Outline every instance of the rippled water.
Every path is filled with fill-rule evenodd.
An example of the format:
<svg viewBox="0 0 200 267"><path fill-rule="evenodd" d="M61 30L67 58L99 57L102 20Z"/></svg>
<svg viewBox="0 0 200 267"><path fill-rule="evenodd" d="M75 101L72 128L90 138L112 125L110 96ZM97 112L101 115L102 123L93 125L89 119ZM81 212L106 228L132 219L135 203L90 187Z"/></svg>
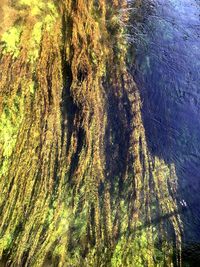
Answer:
<svg viewBox="0 0 200 267"><path fill-rule="evenodd" d="M185 242L200 242L200 1L190 0L156 0L154 1L146 1L151 3L150 7L142 19L142 23L134 27L133 31L137 33L135 38L137 42L135 77L141 91L143 102L143 115L149 146L153 153L166 161L175 163L177 173L179 180L179 187L180 199L184 200L187 205L187 211L183 214L183 218L185 226Z"/></svg>

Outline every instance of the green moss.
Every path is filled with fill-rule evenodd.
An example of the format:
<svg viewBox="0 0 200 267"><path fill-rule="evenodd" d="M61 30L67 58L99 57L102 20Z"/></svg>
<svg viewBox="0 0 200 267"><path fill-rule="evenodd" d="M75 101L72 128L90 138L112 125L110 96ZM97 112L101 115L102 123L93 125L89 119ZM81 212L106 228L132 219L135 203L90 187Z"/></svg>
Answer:
<svg viewBox="0 0 200 267"><path fill-rule="evenodd" d="M134 266L138 267L151 266L162 266L163 260L164 255L163 257L162 251L158 250L158 256L157 254L154 260L153 257L155 256L156 250L154 253L154 249L149 243L148 233L152 230L147 228L140 231L138 231L134 233L134 237L128 241L126 237L122 237L121 239L116 246L112 257L111 264L112 267L118 267L125 266L129 267Z"/></svg>
<svg viewBox="0 0 200 267"><path fill-rule="evenodd" d="M45 9L45 5L44 1L32 0L33 1L25 0L20 0L19 3L20 5L29 7L31 10L31 14L34 16L40 15L43 10Z"/></svg>
<svg viewBox="0 0 200 267"><path fill-rule="evenodd" d="M17 57L19 54L19 47L21 31L21 27L20 26L16 26L11 28L2 35L1 41L3 42L4 52L5 53L9 53L13 54L14 57Z"/></svg>
<svg viewBox="0 0 200 267"><path fill-rule="evenodd" d="M30 93L33 95L35 91L35 83L33 82L31 82L29 86Z"/></svg>
<svg viewBox="0 0 200 267"><path fill-rule="evenodd" d="M44 20L44 22L46 26L46 30L49 31L51 30L54 22L55 22L56 19L57 18L51 15L47 15Z"/></svg>
<svg viewBox="0 0 200 267"><path fill-rule="evenodd" d="M121 239L120 243L119 241L116 247L111 261L111 265L112 267L116 267L123 266L123 262L122 258L123 254L123 248L126 242L126 239L125 238Z"/></svg>
<svg viewBox="0 0 200 267"><path fill-rule="evenodd" d="M1 240L0 238L0 248L3 247L1 248L8 249L9 248L12 241L12 238L10 234L5 235Z"/></svg>
<svg viewBox="0 0 200 267"><path fill-rule="evenodd" d="M56 17L58 14L55 4L51 2L49 2L48 1L47 6L53 15L54 14Z"/></svg>
<svg viewBox="0 0 200 267"><path fill-rule="evenodd" d="M34 26L33 30L32 35L33 38L35 43L38 45L40 44L42 32L42 22L37 22Z"/></svg>
<svg viewBox="0 0 200 267"><path fill-rule="evenodd" d="M42 2L38 3L39 2L35 1L31 4L28 3L26 4L30 6L32 15L41 15L37 22L35 24L32 31L31 37L29 43L29 60L33 63L38 59L39 55L40 48L42 36L42 32L44 28L45 29L50 32L58 16L58 13L56 7L52 2L48 2L46 6L43 6ZM23 4L27 1L23 0Z"/></svg>
<svg viewBox="0 0 200 267"><path fill-rule="evenodd" d="M2 150L3 154L4 160L3 164L0 169L0 176L5 175L8 169L10 160L10 156L11 156L16 143L17 137L17 136L23 116L23 103L20 97L16 96L11 107L5 105L3 112L0 118L0 146Z"/></svg>
<svg viewBox="0 0 200 267"><path fill-rule="evenodd" d="M30 41L29 58L30 61L33 62L38 58L39 54L40 45L42 34L42 29L43 23L39 21L35 24L33 29L32 34ZM34 86L32 84L30 90L31 91L33 91Z"/></svg>
<svg viewBox="0 0 200 267"><path fill-rule="evenodd" d="M42 1L34 0L30 2L29 0L20 0L18 4L21 5L21 8L28 8L31 15L36 18L36 22L33 26L33 30L32 31L31 36L27 44L27 47L29 52L28 57L30 62L34 63L37 59L39 55L40 43L41 45L42 30L45 29L49 32L51 31L54 24L58 16L58 12L55 4L51 1L45 2L47 1ZM18 25L12 27L5 32L2 36L1 40L4 50L4 54L9 53L13 54L14 57L18 57L20 50L20 38L24 28Z"/></svg>
<svg viewBox="0 0 200 267"><path fill-rule="evenodd" d="M53 18L55 15L56 17L58 16L57 9L53 1L47 1L49 2L42 0L31 0L33 1L25 0L20 0L19 3L21 6L25 6L30 8L31 15L34 16L42 16L42 18L45 18L44 14L49 14L46 16L51 16Z"/></svg>

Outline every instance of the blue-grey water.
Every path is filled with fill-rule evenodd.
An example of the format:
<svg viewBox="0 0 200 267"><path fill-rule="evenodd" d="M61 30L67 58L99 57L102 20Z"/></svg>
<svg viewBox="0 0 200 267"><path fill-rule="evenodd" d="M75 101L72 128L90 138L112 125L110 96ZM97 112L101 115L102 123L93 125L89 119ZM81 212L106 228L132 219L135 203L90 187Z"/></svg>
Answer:
<svg viewBox="0 0 200 267"><path fill-rule="evenodd" d="M136 45L136 59L134 72L135 78L140 89L143 103L143 117L149 146L153 154L162 158L167 162L171 162L175 164L179 182L179 191L180 199L183 199L187 205L187 212L182 215L183 217L185 229L185 242L196 242L200 244L200 1L190 0L155 0L153 1L146 1L148 8L134 11L136 15L140 17L139 22L132 28L134 39L132 40Z"/></svg>

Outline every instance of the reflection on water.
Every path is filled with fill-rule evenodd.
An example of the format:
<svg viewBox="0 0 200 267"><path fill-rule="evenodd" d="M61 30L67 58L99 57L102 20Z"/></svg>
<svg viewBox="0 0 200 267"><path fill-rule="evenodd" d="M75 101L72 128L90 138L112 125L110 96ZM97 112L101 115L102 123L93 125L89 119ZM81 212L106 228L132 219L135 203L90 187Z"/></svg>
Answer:
<svg viewBox="0 0 200 267"><path fill-rule="evenodd" d="M142 18L142 22L133 27L134 43L136 39L137 52L136 53L136 66L134 71L137 83L141 91L143 102L143 117L149 146L153 154L158 156L166 161L175 163L176 169L179 179L180 196L181 198L180 205L187 205L187 212L183 214L183 219L185 226L185 243L200 244L200 138L200 1L190 0L154 0L148 6L148 15L144 9L136 14L146 14Z"/></svg>

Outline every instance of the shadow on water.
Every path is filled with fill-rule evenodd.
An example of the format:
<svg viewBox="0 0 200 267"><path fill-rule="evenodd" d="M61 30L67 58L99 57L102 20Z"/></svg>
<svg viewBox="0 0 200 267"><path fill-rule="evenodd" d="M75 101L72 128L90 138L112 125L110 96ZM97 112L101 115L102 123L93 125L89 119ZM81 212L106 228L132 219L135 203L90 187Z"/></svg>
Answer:
<svg viewBox="0 0 200 267"><path fill-rule="evenodd" d="M179 180L179 195L187 204L187 212L182 215L184 224L184 239L186 246L184 254L192 266L200 266L200 158L200 47L200 6L198 1L192 0L155 0L146 8L140 9L137 14L144 14L142 20L132 27L133 41L136 46L136 59L133 71L135 78L140 89L143 103L143 117L147 138L148 145L152 154L164 159L166 163L174 163ZM198 259L199 265L194 265L193 261L194 257L196 264Z"/></svg>

